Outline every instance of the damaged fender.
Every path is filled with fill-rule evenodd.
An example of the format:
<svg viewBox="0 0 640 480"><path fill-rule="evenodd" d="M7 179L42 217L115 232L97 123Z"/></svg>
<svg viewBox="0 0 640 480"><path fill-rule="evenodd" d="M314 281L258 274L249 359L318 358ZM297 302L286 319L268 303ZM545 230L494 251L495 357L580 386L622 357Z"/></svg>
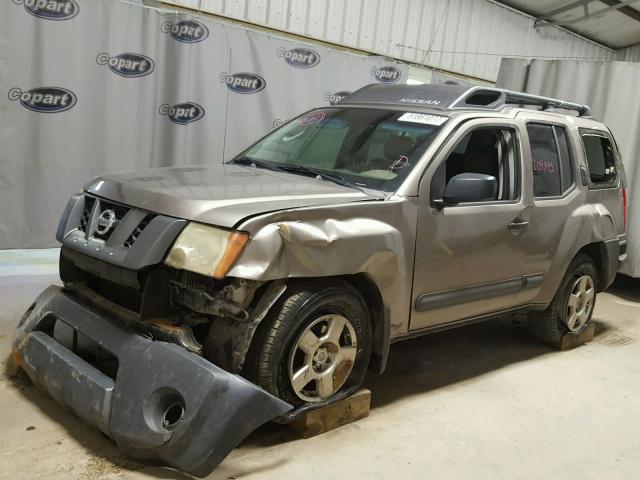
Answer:
<svg viewBox="0 0 640 480"><path fill-rule="evenodd" d="M228 276L261 281L269 281L281 279L337 276L365 273L375 282L389 315L391 337L408 331L410 314L412 269L415 247L415 218L417 210L415 199L399 198L377 203L373 209L370 202L356 202L329 208L324 207L275 212L250 218L236 227L251 234L251 239L243 252L229 272Z"/></svg>
<svg viewBox="0 0 640 480"><path fill-rule="evenodd" d="M79 417L111 437L125 454L144 460L161 460L178 469L200 477L208 475L240 441L261 424L290 410L292 406L238 376L229 373L201 357L174 344L150 339L124 328L59 287L51 286L44 290L20 321L12 355L32 381ZM54 323L61 321L82 337L117 359L117 374L103 372L54 338Z"/></svg>

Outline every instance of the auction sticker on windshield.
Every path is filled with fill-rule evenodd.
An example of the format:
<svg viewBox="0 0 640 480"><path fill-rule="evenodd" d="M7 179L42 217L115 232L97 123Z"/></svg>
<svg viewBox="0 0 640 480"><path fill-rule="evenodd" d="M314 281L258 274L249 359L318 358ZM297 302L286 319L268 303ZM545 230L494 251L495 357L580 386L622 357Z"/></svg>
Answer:
<svg viewBox="0 0 640 480"><path fill-rule="evenodd" d="M448 119L448 117L436 115L426 114L412 112L408 112L401 115L398 119L398 121L403 121L408 122L419 123L438 126L444 124Z"/></svg>

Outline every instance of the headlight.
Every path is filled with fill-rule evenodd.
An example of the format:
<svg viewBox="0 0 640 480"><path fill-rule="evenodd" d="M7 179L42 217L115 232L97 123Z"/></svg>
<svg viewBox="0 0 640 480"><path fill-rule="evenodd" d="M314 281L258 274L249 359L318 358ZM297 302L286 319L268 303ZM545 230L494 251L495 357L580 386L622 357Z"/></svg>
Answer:
<svg viewBox="0 0 640 480"><path fill-rule="evenodd" d="M189 223L180 234L165 259L165 264L173 268L182 269L218 278L224 277L243 249L249 238L249 234L242 232L232 232L196 223Z"/></svg>

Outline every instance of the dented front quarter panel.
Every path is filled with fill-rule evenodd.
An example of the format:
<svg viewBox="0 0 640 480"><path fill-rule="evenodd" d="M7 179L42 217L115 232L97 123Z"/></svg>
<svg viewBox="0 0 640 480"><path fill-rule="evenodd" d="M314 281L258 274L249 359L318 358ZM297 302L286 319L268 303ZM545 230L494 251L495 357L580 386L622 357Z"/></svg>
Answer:
<svg viewBox="0 0 640 480"><path fill-rule="evenodd" d="M395 197L386 200L358 202L325 207L313 207L269 213L250 218L236 227L251 234L251 240L228 274L229 276L262 281L301 277L324 277L367 273L377 285L390 318L392 336L407 332L410 313L411 288L416 232L417 197Z"/></svg>

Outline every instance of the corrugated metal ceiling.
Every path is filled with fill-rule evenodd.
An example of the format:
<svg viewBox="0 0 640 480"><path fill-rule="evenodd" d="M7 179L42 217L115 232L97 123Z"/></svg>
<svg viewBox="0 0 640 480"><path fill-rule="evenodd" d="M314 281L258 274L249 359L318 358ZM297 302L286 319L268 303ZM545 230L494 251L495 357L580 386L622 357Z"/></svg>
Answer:
<svg viewBox="0 0 640 480"><path fill-rule="evenodd" d="M566 31L553 27L534 29L534 20L529 16L515 11L499 3L485 0L164 0L170 3L324 41L491 81L496 79L501 57L569 58L610 59L616 55L613 51Z"/></svg>
<svg viewBox="0 0 640 480"><path fill-rule="evenodd" d="M640 43L640 0L591 0L587 2L579 2L575 0L499 0L500 2L527 13L535 17L539 17L560 8L574 4L583 3L587 6L589 15L585 17L585 5L580 5L558 14L549 19L554 22L566 23L565 27L588 38L615 49L623 48ZM552 27L539 25L536 29L550 28ZM615 11L613 7L620 7Z"/></svg>

